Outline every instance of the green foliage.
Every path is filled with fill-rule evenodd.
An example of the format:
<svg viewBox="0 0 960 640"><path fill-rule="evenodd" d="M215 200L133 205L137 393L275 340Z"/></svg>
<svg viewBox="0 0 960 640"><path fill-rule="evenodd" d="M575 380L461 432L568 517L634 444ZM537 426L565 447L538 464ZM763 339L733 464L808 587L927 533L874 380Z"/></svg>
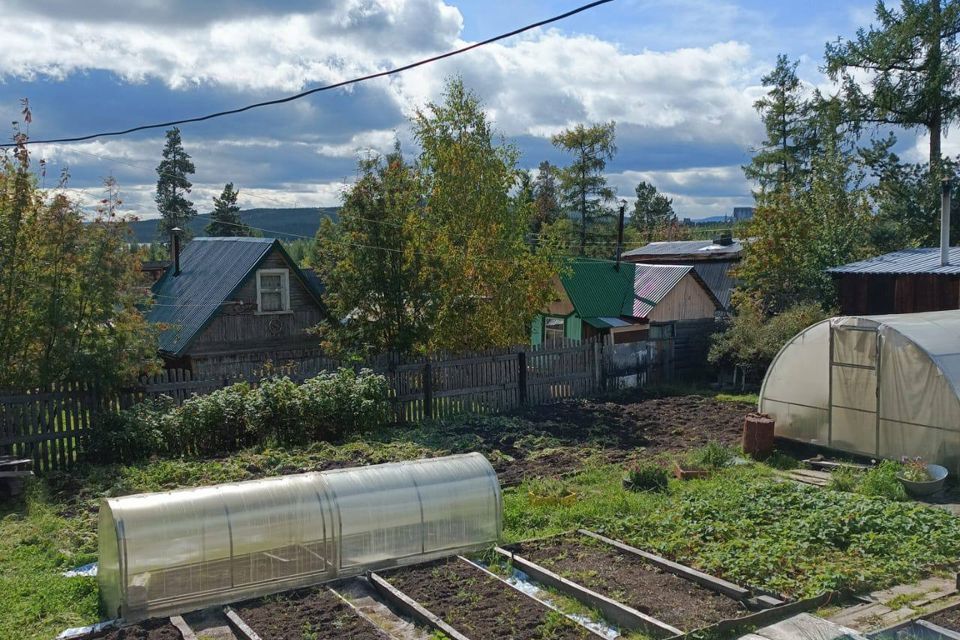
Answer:
<svg viewBox="0 0 960 640"><path fill-rule="evenodd" d="M903 460L898 473L899 477L912 482L927 482L932 480L931 476L927 468L927 464L923 459L919 458L907 459Z"/></svg>
<svg viewBox="0 0 960 640"><path fill-rule="evenodd" d="M729 366L738 365L746 366L757 377L763 374L781 348L792 338L802 330L828 316L818 304L801 304L787 309L778 315L768 318L763 314L758 304L742 301L737 306L737 312L728 322L723 332L714 335L708 358L711 363Z"/></svg>
<svg viewBox="0 0 960 640"><path fill-rule="evenodd" d="M533 201L533 211L530 220L530 231L537 236L548 226L552 225L558 221L562 215L558 182L560 174L559 169L547 161L542 161L538 167L536 176L531 184L531 193Z"/></svg>
<svg viewBox="0 0 960 640"><path fill-rule="evenodd" d="M889 500L900 501L908 500L906 493L897 476L903 467L898 463L890 460L886 460L864 472L851 467L840 467L831 472L831 478L828 488L838 491L861 494L860 495L885 498Z"/></svg>
<svg viewBox="0 0 960 640"><path fill-rule="evenodd" d="M573 155L573 163L560 171L561 200L564 208L570 216L578 219L577 243L579 255L588 255L588 244L592 243L589 255L600 254L605 256L612 253L610 246L602 244L616 239L614 229L612 234L608 223L614 214L606 205L614 196L614 192L607 184L604 172L607 162L613 158L617 151L615 141L615 123L611 122L587 126L580 124L554 135L551 141L555 147Z"/></svg>
<svg viewBox="0 0 960 640"><path fill-rule="evenodd" d="M255 389L245 382L186 400L180 407L174 407L169 399L142 403L116 414L108 414L96 421L81 442L86 460L100 462L132 462L155 456L209 456L220 455L250 445L271 443L284 445L335 440L382 426L389 421L388 386L384 377L365 370L358 374L348 368L333 372L325 372L298 385L286 377L263 380Z"/></svg>
<svg viewBox="0 0 960 640"><path fill-rule="evenodd" d="M129 250L129 226L116 214L120 204L114 179L106 179L104 197L92 219L85 215L79 204L68 199L64 191L65 181L48 193L37 188L25 147L13 160L0 160L0 388L42 387L57 381L95 380L104 388L133 382L140 373L156 367L154 331L145 320L139 308L147 301L146 285L139 271L139 253Z"/></svg>
<svg viewBox="0 0 960 640"><path fill-rule="evenodd" d="M662 235L662 230L676 224L677 218L672 206L672 199L660 193L654 185L646 182L640 182L636 187L636 197L633 214L630 219L630 224L634 229L642 234L647 242L653 241L658 235Z"/></svg>
<svg viewBox="0 0 960 640"><path fill-rule="evenodd" d="M628 466L624 475L623 483L625 488L631 491L652 491L656 492L665 491L668 486L668 474L660 465L650 462L644 462L640 461L632 464Z"/></svg>
<svg viewBox="0 0 960 640"><path fill-rule="evenodd" d="M161 218L156 229L160 240L165 241L169 236L171 230L178 227L182 229L186 239L192 235L188 225L197 214L195 207L185 196L191 192L192 186L189 177L196 170L189 155L184 150L179 128L175 127L166 132L166 140L162 155L162 159L156 170L158 175L155 199Z"/></svg>
<svg viewBox="0 0 960 640"><path fill-rule="evenodd" d="M223 237L240 236L253 236L257 234L246 224L240 219L240 208L237 203L239 191L235 189L233 183L231 182L226 184L220 196L213 198L214 208L209 221L204 230L207 236Z"/></svg>
<svg viewBox="0 0 960 640"><path fill-rule="evenodd" d="M735 458L738 454L737 450L731 447L725 446L716 442L710 442L704 447L691 451L688 456L688 460L696 469L717 470L725 468L733 464Z"/></svg>
<svg viewBox="0 0 960 640"><path fill-rule="evenodd" d="M579 499L572 504L543 506L530 501L523 485L505 494L505 536L512 541L538 537L586 527L730 580L799 597L811 596L833 589L850 589L860 592L917 579L935 566L952 562L960 550L960 520L944 511L912 503L850 494L771 480L762 465L736 466L716 473L708 480L677 484L669 494L625 491L610 467L590 469L569 480Z"/></svg>
<svg viewBox="0 0 960 640"><path fill-rule="evenodd" d="M533 316L547 305L553 294L549 283L559 268L559 245L553 233L541 235L535 251L526 238L535 203L529 194L512 198L512 189L529 176L517 169L518 151L495 133L478 98L457 79L447 83L441 104L431 103L417 110L411 125L421 151L415 163L405 162L398 148L384 160L376 158L360 163L361 177L345 196L340 225L326 224L320 229L312 261L327 286L328 303L339 323L317 327L327 347L342 353L358 350L411 352L476 350L527 342Z"/></svg>

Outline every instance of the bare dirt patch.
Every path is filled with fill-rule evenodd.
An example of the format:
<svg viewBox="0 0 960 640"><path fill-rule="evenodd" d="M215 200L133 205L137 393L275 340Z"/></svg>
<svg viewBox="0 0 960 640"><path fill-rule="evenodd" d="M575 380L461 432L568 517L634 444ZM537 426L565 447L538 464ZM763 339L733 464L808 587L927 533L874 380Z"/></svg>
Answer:
<svg viewBox="0 0 960 640"><path fill-rule="evenodd" d="M675 575L664 571L640 558L576 534L548 539L521 543L509 547L519 555L586 587L685 631L690 631L714 624L722 620L738 618L748 613L741 603Z"/></svg>
<svg viewBox="0 0 960 640"><path fill-rule="evenodd" d="M148 620L141 623L125 627L111 632L104 636L104 640L182 640L182 635L178 629L167 621L168 620Z"/></svg>
<svg viewBox="0 0 960 640"><path fill-rule="evenodd" d="M390 583L473 640L579 640L589 638L589 633L561 614L520 593L492 577L460 560L453 559L445 561L398 570L383 574Z"/></svg>
<svg viewBox="0 0 960 640"><path fill-rule="evenodd" d="M952 609L924 618L928 621L950 630L960 632L960 609Z"/></svg>
<svg viewBox="0 0 960 640"><path fill-rule="evenodd" d="M245 602L233 607L246 623L264 640L332 640L346 638L361 640L387 640L387 636L359 615L348 605L324 588L320 587L289 592Z"/></svg>

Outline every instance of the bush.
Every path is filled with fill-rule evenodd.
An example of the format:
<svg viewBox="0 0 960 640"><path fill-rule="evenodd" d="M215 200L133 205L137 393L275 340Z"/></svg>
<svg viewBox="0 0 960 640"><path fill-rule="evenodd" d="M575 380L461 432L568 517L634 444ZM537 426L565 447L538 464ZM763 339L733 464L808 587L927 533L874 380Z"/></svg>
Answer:
<svg viewBox="0 0 960 640"><path fill-rule="evenodd" d="M637 462L627 468L623 481L623 484L626 489L633 491L649 491L658 492L666 490L668 485L668 476L667 471L658 465L648 462Z"/></svg>
<svg viewBox="0 0 960 640"><path fill-rule="evenodd" d="M864 471L849 467L840 467L831 472L831 479L827 488L867 496L887 498L891 500L902 501L907 499L906 493L897 476L901 468L901 464L887 459L876 466Z"/></svg>
<svg viewBox="0 0 960 640"><path fill-rule="evenodd" d="M174 407L173 400L165 395L154 399L145 401L118 413L104 412L93 419L90 428L81 431L80 446L87 460L97 463L128 463L137 461L165 452L167 447L165 432L165 417Z"/></svg>
<svg viewBox="0 0 960 640"><path fill-rule="evenodd" d="M688 459L692 467L700 469L711 470L715 470L725 468L732 464L737 454L736 450L730 447L725 446L715 442L710 442L704 447L690 453Z"/></svg>
<svg viewBox="0 0 960 640"><path fill-rule="evenodd" d="M242 382L189 400L175 408L171 399L142 403L121 413L103 415L83 438L83 450L89 459L99 462L131 462L155 455L196 455L207 456L226 453L258 443L282 444L302 444L320 440L329 441L383 425L390 419L387 379L368 370L357 373L347 368L335 372L323 373L299 385L286 377L263 380L256 388Z"/></svg>

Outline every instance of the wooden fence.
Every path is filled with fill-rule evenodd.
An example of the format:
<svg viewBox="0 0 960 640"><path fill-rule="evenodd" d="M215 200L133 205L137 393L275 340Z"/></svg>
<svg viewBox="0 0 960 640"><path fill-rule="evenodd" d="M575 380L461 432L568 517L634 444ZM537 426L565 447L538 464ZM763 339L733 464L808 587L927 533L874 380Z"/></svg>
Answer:
<svg viewBox="0 0 960 640"><path fill-rule="evenodd" d="M534 347L525 346L459 355L444 354L405 360L383 356L355 366L369 368L387 377L397 421L412 422L430 418L441 418L467 412L496 413L527 405L537 405L565 398L584 396L596 392L604 383L603 344L598 341L556 343ZM150 398L169 396L177 405L194 395L202 395L244 379L256 385L259 377L251 376L195 379L189 371L169 370L143 381L138 387L103 394L93 383L61 383L48 388L0 395L0 453L32 458L36 472L69 469L77 459L83 434L97 420ZM320 372L309 366L290 366L280 372L301 381ZM323 370L334 368L325 361Z"/></svg>

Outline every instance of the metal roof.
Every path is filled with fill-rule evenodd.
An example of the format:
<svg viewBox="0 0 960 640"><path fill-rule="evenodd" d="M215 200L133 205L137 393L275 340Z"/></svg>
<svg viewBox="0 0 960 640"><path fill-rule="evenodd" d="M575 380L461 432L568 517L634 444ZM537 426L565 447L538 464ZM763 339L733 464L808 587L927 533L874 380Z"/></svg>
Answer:
<svg viewBox="0 0 960 640"><path fill-rule="evenodd" d="M828 269L828 273L842 274L846 273L857 274L940 274L951 275L960 274L960 247L950 247L949 252L949 266L940 266L940 250L937 246L933 248L919 248L902 250Z"/></svg>
<svg viewBox="0 0 960 640"><path fill-rule="evenodd" d="M712 257L733 259L739 257L743 247L741 239L734 239L731 245L717 245L711 240L673 241L652 242L644 246L623 253L622 257L626 258L635 257L657 257L680 256L690 259L708 259Z"/></svg>
<svg viewBox="0 0 960 640"><path fill-rule="evenodd" d="M724 310L729 309L733 289L737 286L737 281L731 273L737 264L732 261L696 261L693 265L694 270L712 292L722 306Z"/></svg>
<svg viewBox="0 0 960 640"><path fill-rule="evenodd" d="M693 270L693 266L665 265L654 265L636 264L632 295L625 299L622 308L621 315L641 318L648 316L653 309L680 281L684 277Z"/></svg>
<svg viewBox="0 0 960 640"><path fill-rule="evenodd" d="M622 326L611 321L622 317L645 318L656 305L676 286L685 275L693 271L693 266L655 265L621 263L619 272L615 269L615 264L609 261L585 259L575 259L568 263L569 269L560 276L561 282L578 316L594 326Z"/></svg>
<svg viewBox="0 0 960 640"><path fill-rule="evenodd" d="M159 335L160 350L174 356L182 355L192 341L207 325L224 304L274 248L282 252L295 273L319 302L318 292L311 282L307 280L286 253L279 241L273 238L227 237L199 237L187 243L180 254L181 274L173 276L173 269L168 269L152 287L154 302L147 313L147 320L167 326Z"/></svg>

